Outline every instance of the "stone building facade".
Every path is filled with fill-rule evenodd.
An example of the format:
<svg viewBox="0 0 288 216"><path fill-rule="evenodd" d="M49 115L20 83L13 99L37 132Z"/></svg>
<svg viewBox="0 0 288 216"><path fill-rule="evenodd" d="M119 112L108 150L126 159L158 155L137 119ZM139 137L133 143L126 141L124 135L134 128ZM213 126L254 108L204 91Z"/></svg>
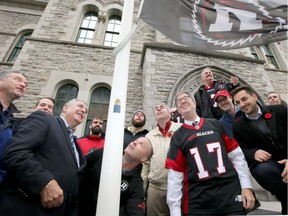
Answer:
<svg viewBox="0 0 288 216"><path fill-rule="evenodd" d="M77 97L90 103L92 90L100 86L111 89L115 58L113 56L113 47L103 45L105 30L110 15L116 14L122 16L123 1L96 0L4 0L0 2L0 69L10 68L22 70L28 76L29 86L25 97L16 102L17 106L22 110L22 116L29 114L37 99L42 96L48 96L55 97L60 86L66 83L71 83L77 86L79 90ZM173 107L173 97L177 91L182 90L196 91L200 84L200 74L202 69L208 66L213 68L217 79L228 79L232 75L238 77L241 82L252 86L257 92L261 102L266 103L266 94L270 91L279 92L285 101L287 97L287 40L268 45L278 65L278 69L268 62L265 53L258 52L259 60L254 59L249 48L219 52L215 51L211 52L189 48L175 44L160 33L137 18L140 0L135 0L135 6L134 21L138 23L137 31L132 40L130 59L126 114L126 124L130 123L131 114L137 109L142 108L147 114L147 129L152 129L155 125L152 108L157 102L162 101ZM98 17L97 29L90 44L74 42L85 11L96 10ZM28 30L33 33L25 37L25 43L15 61L9 63L8 59L20 36ZM77 129L77 135L83 135L85 124Z"/></svg>
<svg viewBox="0 0 288 216"><path fill-rule="evenodd" d="M106 30L110 16L116 15L121 17L123 8L123 0L1 0L0 5L0 70L7 69L19 69L27 75L29 83L26 95L15 103L21 111L20 117L29 115L38 98L42 96L56 97L61 86L68 84L75 85L78 89L77 97L89 103L89 118L99 114L91 102L94 90L100 87L111 89L115 59L113 55L113 47L104 45ZM130 124L132 113L137 109L143 109L147 116L146 128L151 130L155 125L152 109L155 104L160 101L167 103L171 107L175 106L173 100L176 92L180 90L187 90L194 93L200 85L200 74L202 69L208 66L214 69L216 79L228 80L232 75L238 77L241 83L250 85L255 89L262 103L267 102L266 97L269 91L279 92L283 99L287 101L287 40L267 45L273 58L277 64L277 69L270 63L264 48L260 46L254 51L260 60L254 59L250 48L218 52L218 51L209 52L204 50L197 50L175 44L160 33L137 18L140 0L135 0L134 21L138 23L137 30L132 40L130 58L126 113L126 125ZM88 11L94 11L97 15L97 27L89 44L77 42L77 37L84 15ZM25 42L13 62L9 60L22 35L24 35ZM77 127L76 135L82 136L88 125L84 124ZM107 120L107 113L105 109L101 116Z"/></svg>

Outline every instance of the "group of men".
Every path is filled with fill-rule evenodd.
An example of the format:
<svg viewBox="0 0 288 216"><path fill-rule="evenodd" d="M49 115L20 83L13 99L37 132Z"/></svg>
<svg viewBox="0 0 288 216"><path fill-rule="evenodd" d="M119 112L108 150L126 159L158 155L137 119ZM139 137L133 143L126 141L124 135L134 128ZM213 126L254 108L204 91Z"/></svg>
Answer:
<svg viewBox="0 0 288 216"><path fill-rule="evenodd" d="M215 81L211 68L205 68L201 74L203 84L195 94L195 98L185 91L178 93L175 98L175 102L178 114L174 116L176 120L171 117L171 110L164 102L157 103L153 109L154 118L157 124L150 132L145 129L146 116L143 110L136 110L132 116L132 126L124 129L123 150L120 215L174 216L187 215L223 215L244 214L254 208L255 200L248 169L261 186L275 195L282 205L282 214L287 214L287 191L288 173L287 150L287 106L280 105L264 106L259 104L255 92L246 85L240 85L237 77L231 77L230 82ZM73 99L65 104L59 117L53 116L54 99L46 97L41 99L33 109L32 113L19 125L13 116L14 112L19 112L12 102L23 95L27 87L27 78L19 71L5 71L0 73L0 94L1 122L0 153L0 203L1 215L17 215L18 211L23 215L96 215L96 210L105 136L103 132L103 119L99 117L92 118L89 128L89 135L76 139L72 131L87 118L87 105L83 100ZM268 94L268 102L277 103L277 93L273 92Z"/></svg>

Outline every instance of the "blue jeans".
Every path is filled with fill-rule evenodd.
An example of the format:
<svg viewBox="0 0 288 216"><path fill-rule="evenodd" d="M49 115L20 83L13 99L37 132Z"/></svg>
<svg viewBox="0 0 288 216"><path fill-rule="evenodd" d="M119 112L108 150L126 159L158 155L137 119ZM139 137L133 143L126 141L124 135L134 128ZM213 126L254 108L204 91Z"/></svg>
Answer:
<svg viewBox="0 0 288 216"><path fill-rule="evenodd" d="M277 199L281 202L282 208L282 214L287 214L287 184L282 181L282 178L281 173L283 172L285 165L280 164L276 161L272 160L268 160L268 161L260 163L255 164L250 167L250 170L252 175L259 184L265 189L275 195Z"/></svg>

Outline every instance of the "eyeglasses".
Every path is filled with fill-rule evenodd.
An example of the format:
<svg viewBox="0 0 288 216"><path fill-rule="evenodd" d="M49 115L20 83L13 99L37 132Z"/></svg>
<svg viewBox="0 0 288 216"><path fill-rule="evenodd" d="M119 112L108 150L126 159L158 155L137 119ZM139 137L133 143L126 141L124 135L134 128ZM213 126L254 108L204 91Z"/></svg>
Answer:
<svg viewBox="0 0 288 216"><path fill-rule="evenodd" d="M187 95L181 98L178 98L176 101L177 105L178 104L182 103L182 100L186 101L191 97Z"/></svg>
<svg viewBox="0 0 288 216"><path fill-rule="evenodd" d="M228 96L225 97L221 100L217 100L217 102L216 100L217 104L221 104L222 102L226 102L228 100Z"/></svg>

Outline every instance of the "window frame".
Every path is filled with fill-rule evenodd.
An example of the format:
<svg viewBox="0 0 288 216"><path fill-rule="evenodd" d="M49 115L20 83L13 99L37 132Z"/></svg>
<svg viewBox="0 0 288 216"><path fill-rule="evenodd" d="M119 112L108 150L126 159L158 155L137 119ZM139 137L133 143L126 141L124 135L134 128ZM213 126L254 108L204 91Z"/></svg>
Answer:
<svg viewBox="0 0 288 216"><path fill-rule="evenodd" d="M31 36L33 32L33 30L27 30L25 31L20 33L16 38L16 42L13 48L6 61L12 63L14 63L17 59L22 49L25 44L26 40L25 37L27 36Z"/></svg>
<svg viewBox="0 0 288 216"><path fill-rule="evenodd" d="M90 10L85 12L81 21L75 41L78 43L89 44L93 44L92 43L96 34L98 27L97 29L99 22L98 13ZM96 23L94 28L89 28L90 23L95 20L92 20L92 17L96 17ZM87 34L90 32L93 32L92 37L93 38L87 38ZM83 26L85 21L88 21L88 27L85 27ZM85 32L85 37L81 37L82 32ZM78 40L83 39L84 41L82 42ZM87 20L85 20L89 17L91 17ZM87 42L87 41L91 41L88 43ZM93 15L95 16L92 16Z"/></svg>
<svg viewBox="0 0 288 216"><path fill-rule="evenodd" d="M121 25L122 17L118 15L110 15L108 19L108 20L106 28L104 35L104 39L103 44L105 46L115 47L117 46L119 42L119 38L121 27ZM108 40L106 39L108 34L112 35L111 36L111 40ZM114 40L113 39L114 36L116 36L118 37L118 41L117 42ZM119 32L117 31L115 31L116 26L120 27L119 28ZM109 26L110 26L113 25L112 30L108 30ZM116 23L119 22L121 23Z"/></svg>

